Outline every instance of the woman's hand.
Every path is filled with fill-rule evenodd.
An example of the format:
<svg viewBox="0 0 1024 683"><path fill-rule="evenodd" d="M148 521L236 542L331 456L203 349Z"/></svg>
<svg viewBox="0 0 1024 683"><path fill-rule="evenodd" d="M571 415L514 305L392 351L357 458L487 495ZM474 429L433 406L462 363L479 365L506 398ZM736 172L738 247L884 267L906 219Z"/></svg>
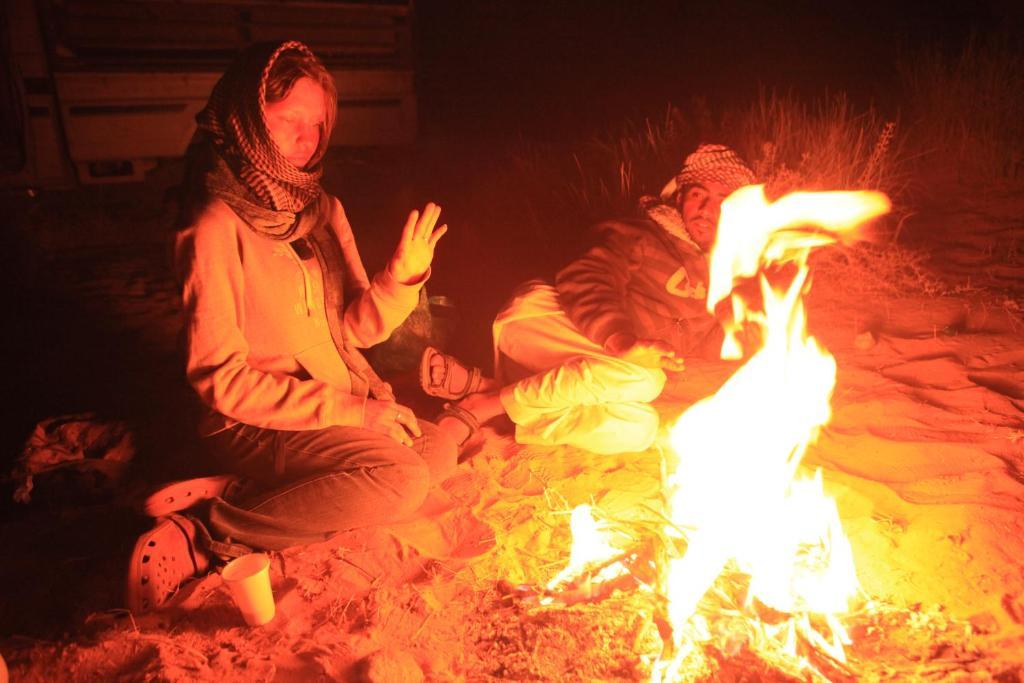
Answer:
<svg viewBox="0 0 1024 683"><path fill-rule="evenodd" d="M413 284L421 280L431 264L437 242L447 231L447 225L434 229L441 211L440 207L431 202L427 204L422 213L412 210L404 227L400 241L388 267L398 283Z"/></svg>
<svg viewBox="0 0 1024 683"><path fill-rule="evenodd" d="M420 437L422 433L415 416L412 410L395 402L369 399L366 403L364 411L363 427L389 436L398 442L406 446L412 446L414 438Z"/></svg>
<svg viewBox="0 0 1024 683"><path fill-rule="evenodd" d="M640 366L651 368L659 368L667 371L680 372L684 370L684 360L676 355L673 349L665 341L653 339L638 339L631 334L619 332L612 335L605 343L605 349L611 354Z"/></svg>

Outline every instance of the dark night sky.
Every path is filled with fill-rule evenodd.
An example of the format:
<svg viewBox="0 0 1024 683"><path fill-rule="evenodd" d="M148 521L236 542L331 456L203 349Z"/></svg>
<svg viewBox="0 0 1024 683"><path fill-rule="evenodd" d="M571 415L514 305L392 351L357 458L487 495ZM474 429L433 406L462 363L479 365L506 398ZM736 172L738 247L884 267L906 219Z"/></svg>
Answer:
<svg viewBox="0 0 1024 683"><path fill-rule="evenodd" d="M417 75L423 133L449 128L499 137L522 132L531 137L563 137L573 130L587 135L604 130L609 122L664 111L665 102L684 102L694 95L705 95L712 104L749 103L760 85L813 94L843 89L859 100L890 106L895 100L895 64L900 55L929 44L956 51L974 31L982 35L1021 28L1024 4L1015 0L910 2L867 0L858 2L725 0L721 2L562 0L543 2L421 0L416 6Z"/></svg>

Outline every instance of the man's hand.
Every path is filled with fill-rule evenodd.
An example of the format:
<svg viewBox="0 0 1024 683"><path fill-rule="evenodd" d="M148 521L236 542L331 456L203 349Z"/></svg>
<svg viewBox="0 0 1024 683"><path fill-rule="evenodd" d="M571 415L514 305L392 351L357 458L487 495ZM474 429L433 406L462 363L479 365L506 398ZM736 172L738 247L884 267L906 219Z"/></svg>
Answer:
<svg viewBox="0 0 1024 683"><path fill-rule="evenodd" d="M605 349L611 354L640 366L651 368L658 368L673 372L682 372L685 367L683 359L677 356L670 346L662 340L644 339L638 339L632 334L619 332L612 335L605 343Z"/></svg>
<svg viewBox="0 0 1024 683"><path fill-rule="evenodd" d="M364 412L363 427L389 436L404 445L411 446L414 438L423 435L412 410L395 402L369 399L366 403Z"/></svg>
<svg viewBox="0 0 1024 683"><path fill-rule="evenodd" d="M432 202L426 205L422 213L415 210L411 212L403 229L399 243L389 265L390 272L400 284L412 284L421 280L431 264L437 242L447 231L447 225L434 229L440 214L441 208Z"/></svg>

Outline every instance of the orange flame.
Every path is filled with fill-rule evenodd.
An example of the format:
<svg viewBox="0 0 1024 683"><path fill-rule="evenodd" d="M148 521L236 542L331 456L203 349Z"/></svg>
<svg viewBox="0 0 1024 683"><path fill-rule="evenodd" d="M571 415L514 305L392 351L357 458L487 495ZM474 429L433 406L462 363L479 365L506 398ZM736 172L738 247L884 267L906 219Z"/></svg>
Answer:
<svg viewBox="0 0 1024 683"><path fill-rule="evenodd" d="M748 186L733 193L723 204L716 243L711 256L708 311L729 297L734 317L727 325L722 358L741 356L738 333L750 324L759 331L762 345L715 395L692 405L672 427L670 438L676 461L668 463L670 536L689 529L685 554L663 567L669 618L673 626L675 659L656 664L653 679L673 680L684 655L693 648L683 642L688 628L700 641L708 634L702 618L693 619L700 599L731 561L751 577L747 599L794 616L788 622L761 630L782 644L780 648L795 657L796 634L842 662L849 639L836 615L845 612L858 587L852 551L841 526L835 502L824 494L820 472L809 478L796 476L802 456L831 416L830 399L837 369L833 357L807 334L803 296L809 287L807 261L810 249L853 237L860 225L889 211L889 199L878 192L799 192L769 203L761 186ZM760 280L764 310L753 310L734 290L739 281L755 277L769 263L795 263L796 274L788 287L774 290L763 276ZM559 582L597 559L575 547L570 567L557 577ZM820 615L831 633L827 636L811 627L810 615ZM591 542L607 558L607 544L593 538L596 528L590 528Z"/></svg>
<svg viewBox="0 0 1024 683"><path fill-rule="evenodd" d="M730 295L740 280L754 277L764 264L794 262L805 272L810 249L845 239L853 239L862 223L889 212L890 202L885 195L875 192L800 192L789 194L772 203L768 202L762 185L740 188L723 202L718 233L711 257L707 307L712 313L718 303ZM722 358L739 358L740 354L735 334L748 320L761 327L767 324L738 297L733 297L733 320L726 329L727 335L722 354ZM799 319L791 321L803 325L802 308Z"/></svg>
<svg viewBox="0 0 1024 683"><path fill-rule="evenodd" d="M570 524L573 541L568 565L546 585L549 590L556 590L593 567L621 555L624 550L612 544L616 539L615 535L606 524L594 519L589 505L579 505L572 510ZM625 573L626 569L620 564L607 565L590 580L597 582L607 581Z"/></svg>
<svg viewBox="0 0 1024 683"><path fill-rule="evenodd" d="M801 622L806 636L840 660L847 636L833 615L844 612L858 588L851 547L843 533L835 503L823 493L820 472L811 480L796 478L803 454L832 415L829 403L837 372L833 357L806 333L806 317L802 297L808 286L807 258L811 248L833 242L890 209L887 197L875 192L795 193L769 204L760 185L735 191L723 204L718 237L712 254L708 310L730 295L734 314L722 351L723 357L734 356L740 348L735 334L746 324L754 324L761 332L763 345L714 395L691 406L672 427L671 442L678 459L669 480L671 518L677 527L693 529L684 556L669 562L667 584L669 615L678 639L707 589L730 560L751 577L748 601L755 599L783 613L825 615L832 632L830 639L807 633L809 622ZM764 311L751 310L733 290L740 280L756 276L765 263L794 262L798 271L788 288L776 291L761 277Z"/></svg>

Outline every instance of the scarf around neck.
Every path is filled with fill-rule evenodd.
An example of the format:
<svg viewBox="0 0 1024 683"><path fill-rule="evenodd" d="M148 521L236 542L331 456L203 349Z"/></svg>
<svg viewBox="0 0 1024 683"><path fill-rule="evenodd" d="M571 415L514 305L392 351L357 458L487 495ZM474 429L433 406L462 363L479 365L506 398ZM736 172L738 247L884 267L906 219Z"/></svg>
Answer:
<svg viewBox="0 0 1024 683"><path fill-rule="evenodd" d="M640 199L639 206L641 213L656 224L667 233L673 237L699 253L704 253L703 249L694 241L687 230L681 214L675 207L665 203L655 197L645 196Z"/></svg>

